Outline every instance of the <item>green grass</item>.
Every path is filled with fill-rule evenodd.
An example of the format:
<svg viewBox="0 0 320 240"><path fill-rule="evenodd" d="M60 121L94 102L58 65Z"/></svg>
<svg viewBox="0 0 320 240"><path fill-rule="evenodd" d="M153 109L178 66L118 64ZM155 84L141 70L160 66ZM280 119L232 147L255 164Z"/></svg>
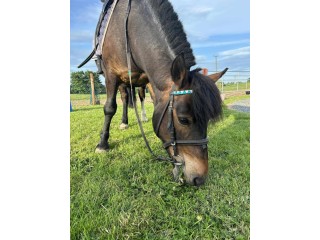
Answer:
<svg viewBox="0 0 320 240"><path fill-rule="evenodd" d="M239 95L241 96L236 96L228 97L224 100L224 104L227 105L231 104L231 103L246 99L250 99L250 95Z"/></svg>
<svg viewBox="0 0 320 240"><path fill-rule="evenodd" d="M71 101L76 100L86 100L90 99L90 94L70 94L70 99ZM106 94L99 94L100 98L104 98L104 99L106 98Z"/></svg>
<svg viewBox="0 0 320 240"><path fill-rule="evenodd" d="M75 108L70 114L71 141L70 165L71 187L71 239L249 239L249 232L250 218L249 212L250 196L249 154L250 136L249 130L250 118L249 114L237 112L224 108L224 120L214 125L210 125L208 130L209 144L209 175L205 185L198 188L173 182L171 173L172 169L171 164L154 161L145 146L136 122L133 109L129 109L129 129L122 131L118 129L121 121L122 106L118 105L118 110L111 124L110 139L111 150L105 154L95 154L94 149L99 140L99 135L103 122L103 111L102 105ZM153 150L158 154L166 155L153 131L151 121L153 105L149 102L146 106L149 122L143 124L148 139Z"/></svg>

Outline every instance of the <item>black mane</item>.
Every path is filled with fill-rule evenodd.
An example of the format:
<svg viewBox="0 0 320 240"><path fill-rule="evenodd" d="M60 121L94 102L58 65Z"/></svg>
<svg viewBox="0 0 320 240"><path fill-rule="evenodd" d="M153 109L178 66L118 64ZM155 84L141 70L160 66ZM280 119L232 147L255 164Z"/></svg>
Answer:
<svg viewBox="0 0 320 240"><path fill-rule="evenodd" d="M199 69L194 69L196 70L191 71L189 76L192 80L191 81L191 88L193 91L192 97L192 101L193 111L195 116L195 120L197 121L200 128L204 129L208 125L206 125L209 120L215 121L220 119L222 115L222 102L219 90L213 81L199 73L198 74Z"/></svg>
<svg viewBox="0 0 320 240"><path fill-rule="evenodd" d="M176 13L173 8L171 3L167 0L149 0L150 3L154 11L159 16L160 23L163 27L162 29L166 36L168 43L173 51L176 55L176 56L183 52L185 58L185 62L188 69L196 64L195 62L195 58L192 51L190 44L187 40L187 37L185 33L182 25Z"/></svg>

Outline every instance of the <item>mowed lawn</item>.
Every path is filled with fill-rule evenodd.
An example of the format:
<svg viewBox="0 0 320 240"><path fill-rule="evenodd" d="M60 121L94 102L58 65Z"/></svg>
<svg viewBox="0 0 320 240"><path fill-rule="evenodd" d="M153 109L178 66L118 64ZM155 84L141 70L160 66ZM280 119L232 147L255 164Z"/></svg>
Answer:
<svg viewBox="0 0 320 240"><path fill-rule="evenodd" d="M129 128L125 130L119 130L119 125L121 121L122 107L119 103L117 112L111 124L110 141L111 150L105 154L96 154L94 150L99 140L104 119L103 112L103 105L76 107L70 114L71 142L70 165L71 187L70 197L71 203L71 217L70 221L71 233L71 239L211 239L249 239L250 225L250 158L250 114L229 110L224 106L224 120L214 125L210 125L208 129L209 145L209 175L205 185L199 187L187 186L172 181L172 166L168 163L154 160L146 148L138 128L133 109L129 109ZM147 103L146 108L149 121L143 124L147 137L153 150L158 154L165 155L161 142L154 134L151 121L153 110L153 103ZM242 96L233 100L248 98L250 96ZM234 99L227 99L228 104Z"/></svg>

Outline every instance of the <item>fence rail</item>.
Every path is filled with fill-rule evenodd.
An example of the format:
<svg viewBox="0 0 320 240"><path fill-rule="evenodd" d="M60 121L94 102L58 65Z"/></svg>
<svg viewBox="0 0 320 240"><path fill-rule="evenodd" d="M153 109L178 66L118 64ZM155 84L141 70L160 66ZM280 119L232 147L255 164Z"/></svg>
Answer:
<svg viewBox="0 0 320 240"><path fill-rule="evenodd" d="M250 91L250 71L227 71L223 77L216 82L217 87L219 88L220 92L225 94L226 97L230 96L246 94L246 91ZM91 94L70 94L70 101L74 107L90 105L92 104L92 99ZM99 99L102 104L106 101L106 94L99 94ZM117 103L122 104L119 93L117 97ZM148 98L151 103L151 98L149 93L146 93L148 103ZM209 75L216 72L214 71L208 71L207 74Z"/></svg>
<svg viewBox="0 0 320 240"><path fill-rule="evenodd" d="M228 70L223 76L223 77L216 82L216 83L218 87L221 92L236 91L249 91L250 89L250 71L230 71ZM217 72L213 71L206 71L208 72L207 74L209 75Z"/></svg>

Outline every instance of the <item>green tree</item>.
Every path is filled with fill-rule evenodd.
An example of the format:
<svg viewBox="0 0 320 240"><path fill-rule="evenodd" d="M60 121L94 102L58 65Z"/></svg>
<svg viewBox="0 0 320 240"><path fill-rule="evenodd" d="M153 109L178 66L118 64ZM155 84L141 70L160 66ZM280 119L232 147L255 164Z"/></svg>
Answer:
<svg viewBox="0 0 320 240"><path fill-rule="evenodd" d="M85 71L87 72L81 71L77 71L79 72L73 72L71 73L70 92L72 94L90 94L91 90L90 73L90 71ZM101 82L99 78L99 74L95 73L93 73L94 79L95 92L99 94L101 93L105 93L105 87Z"/></svg>

